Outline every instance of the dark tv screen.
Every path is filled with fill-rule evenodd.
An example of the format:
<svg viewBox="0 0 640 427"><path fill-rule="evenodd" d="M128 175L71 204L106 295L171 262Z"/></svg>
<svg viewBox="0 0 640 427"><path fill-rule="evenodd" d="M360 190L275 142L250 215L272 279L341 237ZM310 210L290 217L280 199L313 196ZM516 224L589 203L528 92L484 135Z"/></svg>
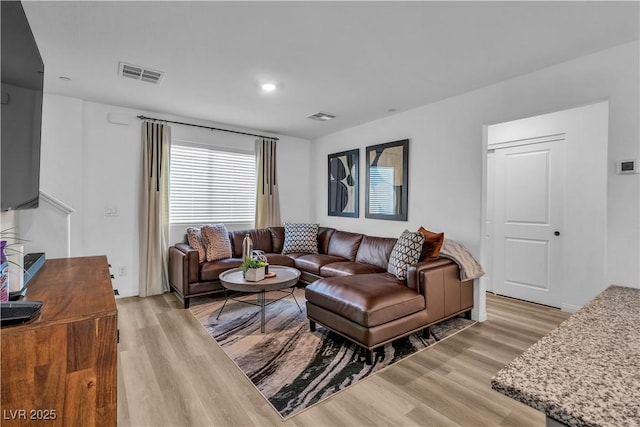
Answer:
<svg viewBox="0 0 640 427"><path fill-rule="evenodd" d="M40 153L44 65L22 5L19 1L1 1L1 8L1 121L1 135L0 156L1 160L0 179L1 183L0 201L2 211L20 209L37 208L39 200Z"/></svg>

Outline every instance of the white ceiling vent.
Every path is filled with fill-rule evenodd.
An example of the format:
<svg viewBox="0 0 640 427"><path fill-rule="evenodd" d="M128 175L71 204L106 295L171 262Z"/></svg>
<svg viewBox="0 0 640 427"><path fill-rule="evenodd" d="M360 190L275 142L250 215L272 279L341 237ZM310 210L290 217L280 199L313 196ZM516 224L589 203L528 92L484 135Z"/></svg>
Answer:
<svg viewBox="0 0 640 427"><path fill-rule="evenodd" d="M336 116L332 114L321 112L319 112L312 115L308 116L308 118L321 121L328 121L335 118Z"/></svg>
<svg viewBox="0 0 640 427"><path fill-rule="evenodd" d="M148 69L141 66L134 65L121 62L119 64L119 75L125 77L152 83L157 84L159 83L164 74L164 72Z"/></svg>

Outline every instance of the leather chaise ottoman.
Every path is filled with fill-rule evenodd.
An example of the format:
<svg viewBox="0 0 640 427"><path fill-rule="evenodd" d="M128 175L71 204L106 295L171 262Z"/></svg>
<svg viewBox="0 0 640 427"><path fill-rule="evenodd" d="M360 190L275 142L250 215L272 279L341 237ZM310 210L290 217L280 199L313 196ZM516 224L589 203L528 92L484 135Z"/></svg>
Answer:
<svg viewBox="0 0 640 427"><path fill-rule="evenodd" d="M355 342L366 349L367 363L372 363L372 349L425 328L428 321L424 295L406 286L406 282L389 273L376 273L334 277L319 280L306 287L305 294L307 301L307 316L310 321L310 329L314 331L316 321L331 330Z"/></svg>

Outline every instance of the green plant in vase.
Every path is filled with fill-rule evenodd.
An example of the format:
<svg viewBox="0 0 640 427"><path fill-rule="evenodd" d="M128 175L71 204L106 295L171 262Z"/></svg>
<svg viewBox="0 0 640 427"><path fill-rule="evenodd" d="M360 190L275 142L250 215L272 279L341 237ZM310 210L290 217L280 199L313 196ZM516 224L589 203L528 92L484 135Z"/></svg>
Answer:
<svg viewBox="0 0 640 427"><path fill-rule="evenodd" d="M250 281L258 281L263 279L265 275L265 268L267 264L259 260L249 257L245 257L240 267L243 273L245 280Z"/></svg>

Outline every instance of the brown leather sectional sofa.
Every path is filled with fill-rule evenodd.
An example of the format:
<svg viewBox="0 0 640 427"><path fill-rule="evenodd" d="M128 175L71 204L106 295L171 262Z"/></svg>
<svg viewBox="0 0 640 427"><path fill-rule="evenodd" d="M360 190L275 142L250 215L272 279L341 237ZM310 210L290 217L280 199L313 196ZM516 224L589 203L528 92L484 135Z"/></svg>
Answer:
<svg viewBox="0 0 640 427"><path fill-rule="evenodd" d="M265 251L269 264L295 267L301 271L300 281L306 284L307 314L312 332L317 322L359 344L367 350L367 362L371 361L371 350L395 339L424 329L433 324L462 313L469 315L473 305L473 280L460 281L458 265L448 259L424 260L409 267L407 280L399 280L387 271L387 263L397 239L371 236L322 227L318 231L318 254L282 254L285 233L282 227L229 232L232 249L232 258L216 261L199 263L197 251L185 243L178 243L169 249L169 276L171 286L184 301L184 307L188 308L190 298L224 290L218 279L220 273L241 265L242 241L246 233L250 233L254 248Z"/></svg>

